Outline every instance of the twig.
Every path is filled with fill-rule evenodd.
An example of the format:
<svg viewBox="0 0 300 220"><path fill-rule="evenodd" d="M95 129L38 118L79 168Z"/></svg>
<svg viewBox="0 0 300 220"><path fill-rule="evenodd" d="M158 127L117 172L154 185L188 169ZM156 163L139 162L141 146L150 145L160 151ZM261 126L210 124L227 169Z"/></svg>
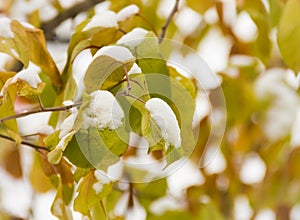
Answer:
<svg viewBox="0 0 300 220"><path fill-rule="evenodd" d="M163 40L165 36L166 31L172 19L178 10L179 2L179 0L176 0L175 4L171 12L166 21L164 25L161 29L162 31L159 37L159 42L160 44Z"/></svg>
<svg viewBox="0 0 300 220"><path fill-rule="evenodd" d="M73 6L68 9L67 9L61 13L60 13L55 17L52 19L41 24L41 29L45 30L44 31L45 36L46 40L53 40L55 36L54 31L62 22L70 18L73 18L80 13L88 10L97 4L98 4L105 1L106 0L87 0L89 1L84 1Z"/></svg>
<svg viewBox="0 0 300 220"><path fill-rule="evenodd" d="M23 141L22 140L20 144L28 146L32 148L33 148L38 151L41 150L47 151L49 152L50 150L44 147L33 144L29 142ZM10 141L15 142L15 140L13 138L0 134L0 138L2 138Z"/></svg>
<svg viewBox="0 0 300 220"><path fill-rule="evenodd" d="M124 64L123 67L125 73L127 84L127 92L129 93L131 89L131 86L129 77L128 72L126 66L126 64Z"/></svg>
<svg viewBox="0 0 300 220"><path fill-rule="evenodd" d="M22 113L14 115L13 115L6 117L0 119L0 123L2 123L9 120L24 117L33 114L44 112L48 112L65 111L71 109L71 108L80 106L83 103L81 102L70 105L64 106L55 107L43 108L42 108L35 110Z"/></svg>

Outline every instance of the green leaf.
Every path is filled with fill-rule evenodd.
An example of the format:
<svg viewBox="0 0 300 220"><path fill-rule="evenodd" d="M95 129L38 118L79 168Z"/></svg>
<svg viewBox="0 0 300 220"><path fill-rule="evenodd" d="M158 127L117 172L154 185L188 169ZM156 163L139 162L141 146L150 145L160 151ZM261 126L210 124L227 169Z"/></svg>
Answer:
<svg viewBox="0 0 300 220"><path fill-rule="evenodd" d="M75 135L78 145L86 159L96 168L99 169L106 171L106 170L109 166L114 164L119 161L119 157L112 152L101 137L97 129L91 127L87 129L80 129ZM111 138L112 140L120 138L117 136L112 136Z"/></svg>
<svg viewBox="0 0 300 220"><path fill-rule="evenodd" d="M300 2L297 0L289 0L286 4L283 11L278 28L278 43L281 54L286 64L296 72L300 72L300 59L299 61L300 53L300 40L299 42L300 36Z"/></svg>
<svg viewBox="0 0 300 220"><path fill-rule="evenodd" d="M84 79L85 86L88 93L99 89L106 90L116 85L121 82L125 75L124 69L123 65L126 65L127 70L128 70L132 67L133 63L134 62L129 62L125 64L121 63L123 62L118 61L111 57L102 55L94 59L93 61L88 68Z"/></svg>
<svg viewBox="0 0 300 220"><path fill-rule="evenodd" d="M73 136L73 137L66 148L63 153L65 157L67 157L70 162L74 165L81 168L93 168L93 166L88 160L84 154L82 153L81 149L78 144L77 140L75 136Z"/></svg>
<svg viewBox="0 0 300 220"><path fill-rule="evenodd" d="M271 41L269 36L270 34L270 27L271 27L269 15L264 5L261 0L245 0L244 3L244 7L256 25L258 29L258 35L253 48L255 55L259 57L265 65L266 64L267 64L269 60L271 53Z"/></svg>

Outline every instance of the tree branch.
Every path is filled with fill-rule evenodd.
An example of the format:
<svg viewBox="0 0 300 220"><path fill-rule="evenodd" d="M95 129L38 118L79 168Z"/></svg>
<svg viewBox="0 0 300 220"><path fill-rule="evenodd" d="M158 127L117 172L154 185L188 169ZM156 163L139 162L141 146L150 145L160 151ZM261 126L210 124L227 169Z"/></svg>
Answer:
<svg viewBox="0 0 300 220"><path fill-rule="evenodd" d="M47 151L49 152L50 150L44 147L33 144L29 142L23 141L22 140L21 144L24 145L28 146L32 148L33 148L38 151L41 150ZM2 138L10 141L15 142L15 140L13 138L0 134L0 138Z"/></svg>
<svg viewBox="0 0 300 220"><path fill-rule="evenodd" d="M80 106L83 103L81 102L70 105L64 106L55 107L43 108L42 108L35 110L22 113L14 115L8 116L9 117L0 118L0 123L2 123L9 120L24 117L33 114L44 112L48 112L65 111L71 109L71 108Z"/></svg>
<svg viewBox="0 0 300 220"><path fill-rule="evenodd" d="M159 37L159 42L160 44L163 40L165 36L166 31L172 19L178 10L179 2L179 0L176 0L175 4L171 12L166 21L164 25L161 29L162 31Z"/></svg>
<svg viewBox="0 0 300 220"><path fill-rule="evenodd" d="M71 7L63 12L58 14L57 16L52 19L41 24L41 29L43 29L46 40L53 40L55 36L54 31L59 24L60 24L64 21L70 18L73 18L80 13L88 10L97 4L101 3L102 2L106 0L86 0Z"/></svg>

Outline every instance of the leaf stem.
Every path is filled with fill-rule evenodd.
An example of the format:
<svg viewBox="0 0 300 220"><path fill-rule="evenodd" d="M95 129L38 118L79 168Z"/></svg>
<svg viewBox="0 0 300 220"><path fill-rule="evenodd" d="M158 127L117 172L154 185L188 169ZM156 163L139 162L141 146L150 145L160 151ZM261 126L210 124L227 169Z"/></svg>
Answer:
<svg viewBox="0 0 300 220"><path fill-rule="evenodd" d="M162 27L161 29L162 31L159 37L159 43L163 43L162 42L164 38L168 27L172 19L178 10L179 2L179 0L176 0L175 4L172 10L165 23Z"/></svg>
<svg viewBox="0 0 300 220"><path fill-rule="evenodd" d="M31 111L25 112L19 114L8 116L9 117L0 118L0 123L2 123L6 121L10 120L27 116L33 114L44 112L48 112L65 111L71 109L71 108L80 106L82 103L83 102L79 102L71 105L55 107L51 107L47 108L43 107L39 109Z"/></svg>
<svg viewBox="0 0 300 220"><path fill-rule="evenodd" d="M28 146L32 148L33 148L38 151L41 150L47 151L49 152L50 150L44 147L36 145L26 141L21 141L21 143L20 144ZM15 140L13 138L0 134L0 138L2 138L10 141L15 142Z"/></svg>

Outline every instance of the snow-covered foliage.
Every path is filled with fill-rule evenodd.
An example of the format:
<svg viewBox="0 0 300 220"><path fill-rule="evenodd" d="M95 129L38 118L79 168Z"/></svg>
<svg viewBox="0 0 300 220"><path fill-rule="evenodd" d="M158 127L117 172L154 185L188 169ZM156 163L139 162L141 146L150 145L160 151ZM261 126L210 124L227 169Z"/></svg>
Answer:
<svg viewBox="0 0 300 220"><path fill-rule="evenodd" d="M91 93L92 100L88 107L84 110L83 115L83 120L84 120L83 124L84 128L88 128L89 126L97 128L101 130L108 128L109 129L116 129L123 125L122 120L124 117L124 113L122 109L118 103L113 95L108 91L98 90Z"/></svg>
<svg viewBox="0 0 300 220"><path fill-rule="evenodd" d="M22 80L26 82L33 88L37 88L39 83L41 83L42 82L38 74L41 72L41 69L32 63L30 63L27 69L22 70L16 74L13 78L11 82L12 83L16 82L18 79Z"/></svg>
<svg viewBox="0 0 300 220"><path fill-rule="evenodd" d="M113 58L118 61L126 63L124 62L126 62L134 60L135 58L130 51L130 50L122 46L105 46L98 50L96 54L94 55L93 59L97 58L99 56L104 55L109 56Z"/></svg>
<svg viewBox="0 0 300 220"><path fill-rule="evenodd" d="M148 31L142 28L134 28L133 30L129 32L125 35L120 38L117 42L117 44L127 46L132 48L140 44L144 39L148 32Z"/></svg>
<svg viewBox="0 0 300 220"><path fill-rule="evenodd" d="M112 11L105 11L104 13L100 15L96 15L92 17L91 21L84 27L83 31L86 31L96 27L117 27L117 14Z"/></svg>
<svg viewBox="0 0 300 220"><path fill-rule="evenodd" d="M131 5L130 5L124 8L117 13L117 21L119 22L125 20L130 17L138 13L139 11L139 7L137 5L133 4Z"/></svg>
<svg viewBox="0 0 300 220"><path fill-rule="evenodd" d="M160 128L162 134L165 141L166 148L170 145L175 146L173 147L179 148L181 144L180 129L178 123L178 122L174 113L169 105L161 99L157 98L153 98L149 100L148 100L145 105L146 109L149 111L151 116Z"/></svg>

